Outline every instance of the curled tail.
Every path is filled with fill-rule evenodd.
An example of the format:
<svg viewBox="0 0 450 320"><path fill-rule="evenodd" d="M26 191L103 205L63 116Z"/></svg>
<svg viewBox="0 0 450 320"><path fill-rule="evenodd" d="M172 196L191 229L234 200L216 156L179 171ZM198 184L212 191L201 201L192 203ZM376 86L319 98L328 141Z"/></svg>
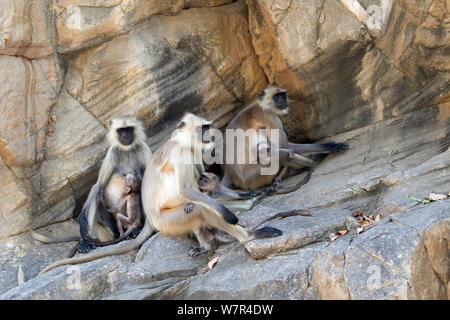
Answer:
<svg viewBox="0 0 450 320"><path fill-rule="evenodd" d="M58 261L50 265L43 269L40 273L41 274L45 273L59 266L73 264L77 264L92 261L104 257L114 255L118 255L126 253L133 250L138 247L147 240L149 236L153 233L153 228L148 218L143 228L139 235L135 239L120 244L114 247L105 249L97 250L87 254L78 256L73 258L69 258Z"/></svg>
<svg viewBox="0 0 450 320"><path fill-rule="evenodd" d="M54 243L69 242L78 241L81 239L80 236L71 236L59 238L48 236L47 236L40 234L33 230L30 230L30 235L31 233L32 238L40 242L48 244L50 243Z"/></svg>

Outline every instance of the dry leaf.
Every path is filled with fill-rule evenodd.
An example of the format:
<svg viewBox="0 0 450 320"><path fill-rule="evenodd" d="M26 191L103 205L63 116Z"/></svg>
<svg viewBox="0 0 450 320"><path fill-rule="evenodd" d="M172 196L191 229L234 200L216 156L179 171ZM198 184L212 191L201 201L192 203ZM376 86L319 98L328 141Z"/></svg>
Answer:
<svg viewBox="0 0 450 320"><path fill-rule="evenodd" d="M372 217L363 215L362 218L366 221L370 223L368 224L371 224L375 222L373 218Z"/></svg>
<svg viewBox="0 0 450 320"><path fill-rule="evenodd" d="M217 263L220 257L221 256L217 256L217 257L208 262L208 267L210 271Z"/></svg>
<svg viewBox="0 0 450 320"><path fill-rule="evenodd" d="M343 230L338 231L339 234L342 235L344 235L349 231L345 229Z"/></svg>
<svg viewBox="0 0 450 320"><path fill-rule="evenodd" d="M375 215L375 222L379 222L381 219L381 215L377 215L376 217Z"/></svg>
<svg viewBox="0 0 450 320"><path fill-rule="evenodd" d="M52 114L51 116L50 114L50 119L52 122L56 122L56 115Z"/></svg>
<svg viewBox="0 0 450 320"><path fill-rule="evenodd" d="M355 217L362 217L363 215L363 213L362 212L358 210L358 211L353 212L352 216Z"/></svg>
<svg viewBox="0 0 450 320"><path fill-rule="evenodd" d="M359 234L363 232L364 228L363 227L359 227L358 229L357 227L357 233Z"/></svg>

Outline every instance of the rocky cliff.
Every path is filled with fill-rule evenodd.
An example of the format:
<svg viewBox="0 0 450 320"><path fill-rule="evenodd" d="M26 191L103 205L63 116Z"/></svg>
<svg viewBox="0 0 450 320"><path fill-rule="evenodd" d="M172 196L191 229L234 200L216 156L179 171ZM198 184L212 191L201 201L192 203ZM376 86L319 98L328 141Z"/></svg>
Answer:
<svg viewBox="0 0 450 320"><path fill-rule="evenodd" d="M450 199L427 203L411 200L408 195L423 200L431 191L446 194L450 191L450 25L450 2L443 0L168 0L5 0L0 2L0 161L0 260L4 271L0 276L0 299L260 298L307 299L447 299L450 292L449 269ZM189 240L155 235L138 252L102 259L73 268L58 268L42 276L36 276L42 267L65 256L74 243L45 245L32 240L28 230L40 228L40 232L56 235L78 232L74 220L96 176L107 147L104 141L107 120L120 115L137 115L143 120L153 152L168 136L176 121L188 110L225 125L241 107L270 82L289 89L291 113L282 119L292 141L319 140L347 141L351 147L346 153L328 157L314 172L310 182L294 193L269 197L252 210L239 214L243 224L253 225L276 212L291 209L309 209L313 217L291 217L270 223L285 232L280 238L222 245L209 256L194 258L188 257ZM352 215L356 210L376 221L365 226ZM209 271L208 261L218 256L218 263Z"/></svg>

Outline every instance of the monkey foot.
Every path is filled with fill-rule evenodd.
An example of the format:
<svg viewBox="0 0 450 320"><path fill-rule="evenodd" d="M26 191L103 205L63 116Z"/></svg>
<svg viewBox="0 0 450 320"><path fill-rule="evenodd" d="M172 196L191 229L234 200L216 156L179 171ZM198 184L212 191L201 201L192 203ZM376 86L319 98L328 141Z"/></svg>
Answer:
<svg viewBox="0 0 450 320"><path fill-rule="evenodd" d="M191 257L195 257L197 256L208 252L209 250L206 249L201 247L196 247L192 248L189 252L189 254Z"/></svg>
<svg viewBox="0 0 450 320"><path fill-rule="evenodd" d="M135 228L131 233L129 237L133 239L135 239L139 234L141 230L140 228Z"/></svg>
<svg viewBox="0 0 450 320"><path fill-rule="evenodd" d="M87 253L91 250L95 248L95 246L91 245L88 241L84 240L81 240L77 246L77 251L80 253Z"/></svg>
<svg viewBox="0 0 450 320"><path fill-rule="evenodd" d="M184 212L187 214L191 213L193 209L195 204L193 203L187 203L184 208Z"/></svg>
<svg viewBox="0 0 450 320"><path fill-rule="evenodd" d="M279 190L283 187L283 183L282 183L281 179L275 179L272 184L272 188L273 192L275 192Z"/></svg>

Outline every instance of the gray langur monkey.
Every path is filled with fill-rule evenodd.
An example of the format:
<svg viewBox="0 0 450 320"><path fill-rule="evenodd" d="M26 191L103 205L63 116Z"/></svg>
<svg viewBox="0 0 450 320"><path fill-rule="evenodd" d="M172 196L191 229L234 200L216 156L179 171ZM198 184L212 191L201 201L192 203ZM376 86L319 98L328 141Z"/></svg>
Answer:
<svg viewBox="0 0 450 320"><path fill-rule="evenodd" d="M283 233L276 228L264 227L255 230L245 228L237 224L238 220L234 214L214 199L202 193L197 184L198 170L192 158L194 153L201 152L211 146L212 142L203 140L203 133L210 128L211 123L188 112L182 119L171 138L154 153L147 165L142 182L141 195L144 212L146 217L143 229L135 239L123 242L114 247L96 250L87 254L58 261L45 268L41 273L44 273L58 266L81 263L107 256L126 253L140 246L153 232L155 228L165 235L178 235L194 233L201 247L191 249L189 253L192 257L205 252L210 248L209 241L215 236L211 229L216 228L229 234L241 242L247 241L258 238L279 236Z"/></svg>
<svg viewBox="0 0 450 320"><path fill-rule="evenodd" d="M56 238L45 236L31 230L32 237L40 242L47 243L78 241L77 250L84 253L93 248L116 243L124 239L141 224L140 219L140 212L136 212L136 202L141 200L134 191L126 200L131 206L125 206L111 213L109 208L116 207L124 198L124 194L129 191L126 182L126 175L133 175L135 182L140 185L146 165L150 158L152 153L146 142L146 137L141 121L134 117L123 117L110 120L108 124L109 129L107 136L109 147L101 166L96 184L92 186L91 190L79 216L80 236L71 236L63 238ZM120 217L132 215L134 223L127 225L133 228L118 237L117 219L116 221L117 211L122 212ZM90 234L95 228L100 240L93 239ZM133 209L134 212L128 213L127 208ZM75 250L70 255L74 255Z"/></svg>
<svg viewBox="0 0 450 320"><path fill-rule="evenodd" d="M198 168L194 161L194 154L201 154L206 149L211 149L214 143L205 139L204 133L210 128L212 123L188 112L182 119L170 140L163 145L153 156L145 173L142 184L142 199L144 211L156 229L165 234L174 236L183 234L194 233L200 245L190 250L189 255L194 256L207 252L210 248L209 241L215 236L210 231L211 227L227 233L241 242L245 242L257 238L278 236L282 234L280 230L269 227L265 227L255 230L245 228L237 224L238 220L234 214L216 200L201 192L198 185Z"/></svg>
<svg viewBox="0 0 450 320"><path fill-rule="evenodd" d="M97 247L114 244L123 240L129 236L134 234L142 224L142 215L140 193L140 189L141 181L136 178L133 174L127 174L127 176L123 178L124 190L123 194L115 206L111 208L106 208L106 210L112 214L116 223L120 236L121 237L108 241L104 241L88 240L90 245ZM81 240L81 236L69 236L60 238L52 237L40 234L30 229L31 236L36 240L43 243L57 243L77 241ZM70 253L69 257L72 257L76 253L78 246ZM127 232L123 232L125 228Z"/></svg>
<svg viewBox="0 0 450 320"><path fill-rule="evenodd" d="M222 166L224 173L224 178L221 183L228 187L233 184L237 187L244 190L252 190L273 184L277 190L281 187L281 180L286 173L288 167L297 168L310 168L314 166L329 153L334 152L341 152L348 148L347 143L338 143L330 142L323 144L298 144L289 142L281 121L278 115L284 115L288 113L287 91L281 88L269 85L266 89L260 92L257 99L252 102L236 115L226 128L234 130L241 129L245 131L252 128L258 136L257 138L249 141L255 141L256 145L246 146L245 150L237 150L237 143L230 144L234 150L227 150L226 136L225 134L224 147L225 153L232 151L236 154L239 152L245 152L246 159L249 159L249 153L253 150L257 149L259 155L262 148L266 148L269 155L274 152L278 153L281 170L274 174L261 175L261 169L266 166L260 162L255 164L247 162L242 164L225 162ZM260 131L262 129L268 130L277 129L279 133L279 141L270 141L271 135L261 136ZM305 154L317 153L311 158L305 156Z"/></svg>
<svg viewBox="0 0 450 320"><path fill-rule="evenodd" d="M243 200L248 199L259 196L264 193L264 190L254 190L247 192L242 193L228 188L220 184L220 178L216 174L209 172L200 173L200 177L198 180L198 185L201 191L213 198L220 200Z"/></svg>
<svg viewBox="0 0 450 320"><path fill-rule="evenodd" d="M142 224L142 220L141 201L140 194L141 180L140 180L132 174L128 174L123 178L124 188L124 193L115 206L106 210L115 216L114 217L116 221L120 236L120 238L125 238L137 230ZM127 231L124 233L124 228Z"/></svg>
<svg viewBox="0 0 450 320"><path fill-rule="evenodd" d="M122 179L128 174L133 174L138 180L142 179L147 162L150 160L152 153L146 141L145 133L141 123L137 118L131 117L124 117L109 121L109 129L107 137L110 146L101 166L97 181L92 187L88 197L80 213L80 229L81 241L78 246L78 252L86 252L93 248L90 232L96 227L101 241L113 240L116 236L116 230L115 223L107 209L116 206L121 199L125 191L125 186Z"/></svg>
<svg viewBox="0 0 450 320"><path fill-rule="evenodd" d="M240 192L228 188L222 185L220 179L216 174L209 172L202 172L198 180L198 186L202 192L219 201L228 208L239 211L248 211L258 203L268 193L272 191L273 187L266 187L261 189L248 191L249 192Z"/></svg>

